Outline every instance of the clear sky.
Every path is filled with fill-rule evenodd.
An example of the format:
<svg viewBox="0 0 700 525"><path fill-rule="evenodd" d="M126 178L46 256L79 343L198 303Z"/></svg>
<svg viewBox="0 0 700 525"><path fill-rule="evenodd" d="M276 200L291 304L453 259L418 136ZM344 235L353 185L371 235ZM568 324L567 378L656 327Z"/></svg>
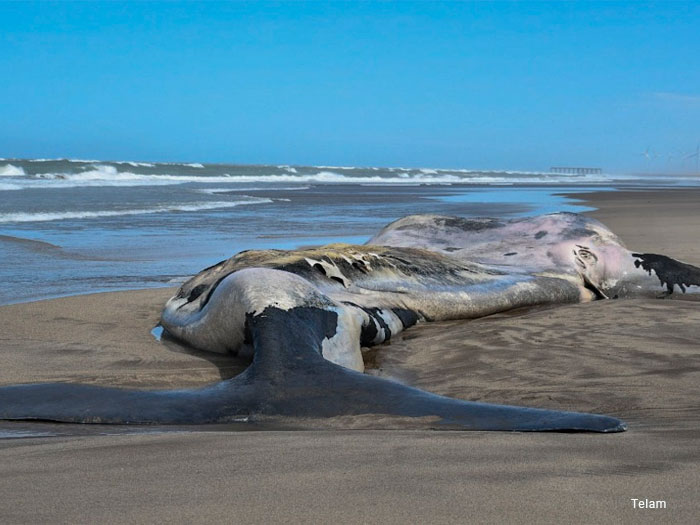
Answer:
<svg viewBox="0 0 700 525"><path fill-rule="evenodd" d="M553 165L599 166L610 171L689 171L695 160L682 160L700 141L700 2L410 3L93 3L13 3L0 3L0 157L71 157L122 160L161 160L215 162L446 167L485 169L547 169Z"/></svg>

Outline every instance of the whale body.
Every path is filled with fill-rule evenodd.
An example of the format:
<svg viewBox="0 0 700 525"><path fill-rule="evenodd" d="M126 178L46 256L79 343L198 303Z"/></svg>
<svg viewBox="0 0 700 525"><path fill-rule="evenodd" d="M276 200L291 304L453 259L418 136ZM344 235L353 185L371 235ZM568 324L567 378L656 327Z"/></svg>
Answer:
<svg viewBox="0 0 700 525"><path fill-rule="evenodd" d="M516 308L640 296L659 296L700 291L700 268L663 256L630 252L618 237L598 221L577 214L563 213L513 220L417 215L405 217L388 225L364 245L337 244L298 250L247 250L204 270L184 283L163 309L161 323L167 333L197 349L250 356L251 364L241 375L201 389L153 392L63 384L22 385L0 388L0 419L37 419L72 422L129 423L213 423L260 417L300 420L341 416L392 416L415 422L415 426L475 430L616 432L626 429L623 422L608 416L471 402L439 396L365 373L361 348L383 343L416 323L452 319L472 319Z"/></svg>

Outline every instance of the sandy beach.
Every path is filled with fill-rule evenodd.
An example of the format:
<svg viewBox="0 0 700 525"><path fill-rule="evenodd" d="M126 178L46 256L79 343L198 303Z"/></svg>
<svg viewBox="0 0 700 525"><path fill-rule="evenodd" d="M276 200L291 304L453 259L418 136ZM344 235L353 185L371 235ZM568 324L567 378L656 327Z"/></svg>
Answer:
<svg viewBox="0 0 700 525"><path fill-rule="evenodd" d="M2 424L0 430L48 430L60 436L0 440L0 522L35 522L297 522L402 523L407 522L468 523L694 523L700 513L697 491L700 484L700 303L674 293L674 300L620 300L511 312L473 321L426 324L409 330L372 352L373 372L440 394L485 402L600 413L622 418L630 425L627 432L613 435L458 432L353 429L341 430L230 432L219 428L131 433L100 427L99 434L65 425ZM189 388L234 376L246 363L226 356L191 351L150 334L173 287L79 296L0 307L0 384L63 381L138 388ZM609 226L633 250L664 254L700 266L700 189L587 193L576 197L599 209L589 214ZM667 501L666 510L634 509L631 498Z"/></svg>

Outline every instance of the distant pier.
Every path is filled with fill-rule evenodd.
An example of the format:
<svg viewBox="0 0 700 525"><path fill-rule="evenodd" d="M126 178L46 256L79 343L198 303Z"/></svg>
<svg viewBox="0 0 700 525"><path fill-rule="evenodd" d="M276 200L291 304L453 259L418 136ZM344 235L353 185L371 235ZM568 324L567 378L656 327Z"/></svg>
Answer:
<svg viewBox="0 0 700 525"><path fill-rule="evenodd" d="M550 173L567 174L581 175L590 174L602 174L602 168L580 167L550 167Z"/></svg>

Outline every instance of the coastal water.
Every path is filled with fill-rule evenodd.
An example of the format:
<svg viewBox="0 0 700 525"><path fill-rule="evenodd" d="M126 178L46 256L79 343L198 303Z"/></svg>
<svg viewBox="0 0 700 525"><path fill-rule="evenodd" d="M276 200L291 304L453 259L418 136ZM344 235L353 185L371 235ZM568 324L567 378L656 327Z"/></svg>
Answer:
<svg viewBox="0 0 700 525"><path fill-rule="evenodd" d="M81 293L134 288L175 285L201 269L244 249L271 248L283 249L334 242L363 243L382 226L403 215L419 213L472 216L517 216L564 211L585 211L579 203L558 194L566 192L608 189L618 186L695 184L693 179L599 175L573 176L546 173L390 168L213 165L193 163L106 162L89 160L43 159L0 159L0 304Z"/></svg>

